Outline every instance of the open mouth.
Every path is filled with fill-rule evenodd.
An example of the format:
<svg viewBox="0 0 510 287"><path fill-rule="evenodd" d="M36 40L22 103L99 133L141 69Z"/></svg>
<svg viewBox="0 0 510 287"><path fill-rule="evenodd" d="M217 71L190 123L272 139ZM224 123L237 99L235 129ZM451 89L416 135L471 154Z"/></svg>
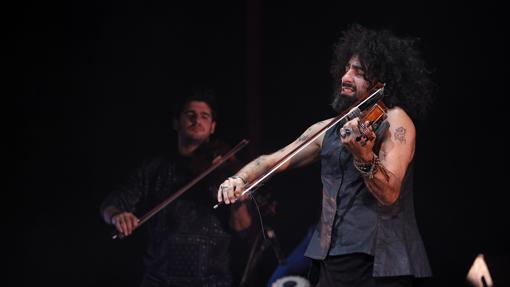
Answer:
<svg viewBox="0 0 510 287"><path fill-rule="evenodd" d="M356 90L355 86L351 84L346 83L341 85L341 91L344 92L355 92Z"/></svg>

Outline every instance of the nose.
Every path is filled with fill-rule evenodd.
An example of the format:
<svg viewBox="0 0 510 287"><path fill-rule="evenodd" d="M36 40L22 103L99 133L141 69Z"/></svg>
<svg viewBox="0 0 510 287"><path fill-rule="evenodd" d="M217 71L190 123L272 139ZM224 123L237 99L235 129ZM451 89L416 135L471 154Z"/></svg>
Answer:
<svg viewBox="0 0 510 287"><path fill-rule="evenodd" d="M197 115L193 114L194 115L190 115L189 120L190 120L192 124L196 124L198 122L198 118Z"/></svg>
<svg viewBox="0 0 510 287"><path fill-rule="evenodd" d="M348 82L346 83L352 83L353 81L354 70L351 68L349 68L344 74L341 79L342 83Z"/></svg>

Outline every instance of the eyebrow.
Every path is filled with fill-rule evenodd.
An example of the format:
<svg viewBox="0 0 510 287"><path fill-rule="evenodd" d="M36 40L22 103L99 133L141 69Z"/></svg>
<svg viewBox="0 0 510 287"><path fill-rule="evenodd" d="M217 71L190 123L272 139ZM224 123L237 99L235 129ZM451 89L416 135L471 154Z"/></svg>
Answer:
<svg viewBox="0 0 510 287"><path fill-rule="evenodd" d="M346 66L346 67L348 66L352 68L363 70L365 69L360 65L356 64L347 63Z"/></svg>
<svg viewBox="0 0 510 287"><path fill-rule="evenodd" d="M211 113L207 112L198 112L194 110L190 109L185 111L183 112L185 113L192 113L199 114L203 116L204 115L211 116Z"/></svg>

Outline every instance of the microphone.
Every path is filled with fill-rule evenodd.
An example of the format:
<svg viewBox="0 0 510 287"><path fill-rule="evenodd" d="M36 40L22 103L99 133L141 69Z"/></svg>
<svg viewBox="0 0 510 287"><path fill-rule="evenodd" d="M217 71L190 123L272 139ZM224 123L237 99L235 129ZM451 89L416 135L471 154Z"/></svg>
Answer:
<svg viewBox="0 0 510 287"><path fill-rule="evenodd" d="M270 228L266 228L266 233L269 239L272 248L275 254L278 261L279 265L283 265L286 264L286 258L284 254L281 249L280 245L278 241L275 233L273 229Z"/></svg>

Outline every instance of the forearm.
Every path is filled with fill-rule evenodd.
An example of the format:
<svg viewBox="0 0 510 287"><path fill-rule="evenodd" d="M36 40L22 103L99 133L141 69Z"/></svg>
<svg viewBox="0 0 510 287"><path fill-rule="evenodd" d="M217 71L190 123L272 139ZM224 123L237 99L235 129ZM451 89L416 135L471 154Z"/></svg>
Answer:
<svg viewBox="0 0 510 287"><path fill-rule="evenodd" d="M219 187L217 196L218 202L224 202L228 204L236 202L237 198L243 195L243 191L246 185L254 182L270 171L274 168L279 167L274 171L280 173L293 166L302 166L313 161L319 157L320 145L318 142L323 139L316 138L317 141L302 148L299 153L295 154L292 159L286 156L290 153L298 148L302 142L306 140L308 133L312 132L320 126L320 124L315 124L304 133L300 138L276 152L268 155L263 155L252 161L239 170L236 174L226 179Z"/></svg>
<svg viewBox="0 0 510 287"><path fill-rule="evenodd" d="M263 175L263 174L273 166L270 161L268 155L262 155L257 158L246 165L235 174L240 177L247 183L251 182Z"/></svg>
<svg viewBox="0 0 510 287"><path fill-rule="evenodd" d="M298 148L313 135L319 131L329 121L326 120L313 125L309 128L297 139L283 148L273 153L267 155L263 155L254 160L238 171L236 175L242 177L247 182L251 182L261 176L270 169L281 162L280 161ZM279 166L276 172L282 172L290 168L304 166L313 162L320 157L320 152L323 135L317 138L312 142L310 142L303 148L299 152L288 158Z"/></svg>
<svg viewBox="0 0 510 287"><path fill-rule="evenodd" d="M369 178L368 176L364 176L364 181L368 189L371 193L382 205L386 206L391 205L396 202L400 194L401 180L396 176L392 173L384 168L384 166L380 166L377 171L373 174L373 178Z"/></svg>
<svg viewBox="0 0 510 287"><path fill-rule="evenodd" d="M242 168L235 174L226 179L219 187L217 196L218 202L224 202L227 204L234 203L238 200L236 199L241 196L247 184L251 183L263 175L269 169L274 166L274 163L278 158L273 154L270 155L264 155L259 157L246 165Z"/></svg>
<svg viewBox="0 0 510 287"><path fill-rule="evenodd" d="M368 189L377 200L383 205L391 205L399 198L401 183L401 178L396 175L386 168L383 161L376 155L373 152L371 158L372 159L368 160L355 157L353 164L356 169L360 172Z"/></svg>

